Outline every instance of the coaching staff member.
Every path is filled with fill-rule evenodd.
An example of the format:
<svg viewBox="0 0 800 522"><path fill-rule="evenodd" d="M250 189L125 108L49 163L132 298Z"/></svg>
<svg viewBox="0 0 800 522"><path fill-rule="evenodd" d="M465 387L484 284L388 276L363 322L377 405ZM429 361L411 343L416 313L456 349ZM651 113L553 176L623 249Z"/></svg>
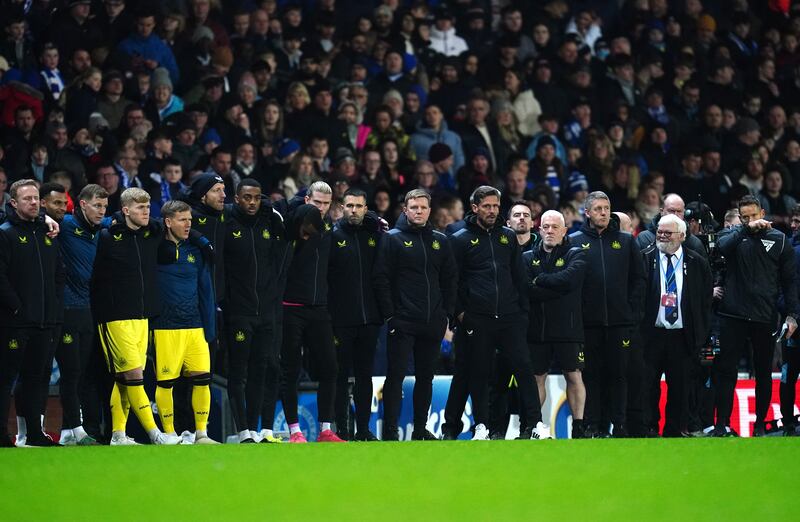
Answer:
<svg viewBox="0 0 800 522"><path fill-rule="evenodd" d="M611 202L605 193L598 191L589 194L585 203L586 221L580 230L570 236L572 244L586 251L588 265L583 287L583 309L585 332L585 363L584 378L587 395L585 413L588 436L608 436L607 419L614 423L614 436L626 437L627 368L634 329L640 321L644 288L644 272L641 254L633 237L619 230L619 218L611 214ZM605 406L608 411L610 419L602 415Z"/></svg>
<svg viewBox="0 0 800 522"><path fill-rule="evenodd" d="M534 426L541 419L530 359L525 342L526 317L528 305L525 274L516 233L498 221L501 195L498 189L488 186L480 186L470 196L473 213L465 219L465 227L450 237L451 244L459 275L456 311L458 326L462 331L455 373L445 412L447 430L444 438L455 438L461 430L461 418L467 398L465 391L472 397L473 414L475 425L473 440L489 440L489 385L496 349L500 349L507 359L515 375L526 406L525 417L527 425Z"/></svg>
<svg viewBox="0 0 800 522"><path fill-rule="evenodd" d="M426 430L427 416L431 402L434 368L439 349L449 318L453 317L457 284L457 274L449 241L445 235L435 231L429 222L431 196L426 190L416 189L406 193L403 213L392 230L382 238L374 271L373 282L381 314L388 324L388 369L383 393L384 401L383 440L399 440L397 425L401 402L402 386L410 355L413 351L416 381L414 391L414 424L412 440L436 440L435 436Z"/></svg>
<svg viewBox="0 0 800 522"><path fill-rule="evenodd" d="M347 419L349 410L348 379L351 367L355 378L354 395L356 426L355 441L377 441L369 429L372 395L372 375L379 328L382 323L372 282L372 271L377 254L380 235L377 217L367 210L366 192L354 187L344 194L344 215L333 228L328 275L330 309L336 345L339 371L336 398L336 413L337 433L341 439L349 439Z"/></svg>
<svg viewBox="0 0 800 522"><path fill-rule="evenodd" d="M738 205L742 224L720 231L717 244L727 263L727 271L723 298L718 312L722 319L720 343L720 352L715 359L712 373L715 389L715 406L717 414L713 436L736 436L729 426L737 375L737 365L749 338L752 344L756 383L756 419L753 435L764 435L764 424L771 399L771 365L775 339L772 334L779 323L777 306L778 294L783 293L786 312L787 338L791 336L797 327L798 302L795 275L795 261L794 252L789 240L783 233L772 228L771 222L764 220L765 213L756 197L744 196Z"/></svg>
<svg viewBox="0 0 800 522"><path fill-rule="evenodd" d="M644 389L648 395L645 405L645 422L650 431L658 433L658 396L652 396L652 390L660 390L660 377L665 372L668 389L663 436L678 437L687 432L688 414L689 369L699 355L699 349L706 340L709 332L712 294L712 278L710 268L705 258L693 250L683 247L686 237L686 223L676 215L668 214L659 219L655 233L656 243L644 250L647 281L645 300L645 316L641 327L646 371Z"/></svg>
<svg viewBox="0 0 800 522"><path fill-rule="evenodd" d="M44 402L42 380L52 356L55 326L62 318L64 274L61 256L56 239L47 236L48 227L40 217L40 203L38 182L27 179L15 182L10 188L10 203L14 211L6 216L7 221L0 227L0 333L0 428L0 447L12 445L6 431L11 389L19 374L22 383L17 391L22 397L22 413L28 426L40 426L41 406ZM28 432L26 444L30 446L55 446L53 442L37 429Z"/></svg>
<svg viewBox="0 0 800 522"><path fill-rule="evenodd" d="M528 341L541 406L546 398L546 378L554 360L563 374L567 384L567 397L572 415L572 438L584 438L585 428L583 419L586 394L581 372L584 367L584 332L582 318L581 291L586 271L586 253L582 248L573 246L566 237L567 230L563 215L559 212L551 210L542 214L540 229L542 240L531 250L522 254L529 281L529 294L531 302L528 329ZM550 438L549 431L543 426L527 426L533 438Z"/></svg>

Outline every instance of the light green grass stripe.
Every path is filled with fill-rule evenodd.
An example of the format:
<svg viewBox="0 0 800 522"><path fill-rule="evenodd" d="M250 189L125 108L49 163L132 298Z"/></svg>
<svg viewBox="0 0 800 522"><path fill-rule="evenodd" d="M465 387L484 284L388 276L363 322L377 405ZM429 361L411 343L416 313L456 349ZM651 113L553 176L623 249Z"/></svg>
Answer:
<svg viewBox="0 0 800 522"><path fill-rule="evenodd" d="M375 443L234 446L13 449L0 451L0 495L4 520L117 520L121 521L188 520L242 520L242 516L262 520L297 520L326 516L333 520L520 520L526 518L556 517L560 520L757 520L770 516L786 519L800 507L797 468L800 463L800 440L789 438L760 439L621 440Z"/></svg>

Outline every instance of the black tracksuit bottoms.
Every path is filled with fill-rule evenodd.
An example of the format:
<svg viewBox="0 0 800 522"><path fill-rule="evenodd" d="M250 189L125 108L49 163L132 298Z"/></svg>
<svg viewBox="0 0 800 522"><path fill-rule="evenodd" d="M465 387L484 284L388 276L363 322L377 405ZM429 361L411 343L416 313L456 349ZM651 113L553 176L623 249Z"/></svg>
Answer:
<svg viewBox="0 0 800 522"><path fill-rule="evenodd" d="M283 340L281 353L282 383L282 400L287 424L298 423L298 409L297 384L302 364L302 350L308 350L313 361L316 377L319 383L317 395L318 413L318 422L333 422L337 372L337 360L330 314L326 306L298 306L284 305Z"/></svg>
<svg viewBox="0 0 800 522"><path fill-rule="evenodd" d="M264 381L266 369L270 364L277 365L277 354L273 348L273 319L271 315L261 316L230 316L226 318L226 342L229 353L228 393L233 417L238 432L246 429L257 431L264 395Z"/></svg>
<svg viewBox="0 0 800 522"><path fill-rule="evenodd" d="M489 387L495 362L495 355L498 349L502 353L518 383L521 400L521 421L527 426L534 427L541 419L541 409L529 351L526 339L527 329L527 317L523 314L498 318L466 312L459 327L461 346L457 347L456 367L445 411L446 429L456 436L461 430L461 417L463 413L468 393L472 398L473 417L475 425L482 424L489 428L490 422L489 399Z"/></svg>
<svg viewBox="0 0 800 522"><path fill-rule="evenodd" d="M756 424L765 422L771 400L772 388L771 368L775 341L772 335L774 327L768 324L751 322L725 317L722 322L720 341L720 352L715 358L712 373L715 391L716 427L729 426L735 388L738 376L738 363L746 348L748 338L751 342L753 351L753 362L756 384L755 388Z"/></svg>
<svg viewBox="0 0 800 522"><path fill-rule="evenodd" d="M359 325L357 326L334 326L335 344L337 349L338 369L339 367L336 392L336 419L337 431L346 432L348 428L349 407L348 380L351 373L354 377L353 401L355 406L356 427L359 432L368 431L373 393L372 379L375 354L379 329L379 325Z"/></svg>
<svg viewBox="0 0 800 522"><path fill-rule="evenodd" d="M415 374L415 383L413 395L413 414L414 430L425 431L432 395L432 385L435 367L440 351L441 343L446 327L446 319L442 317L434 319L428 323L418 323L395 319L390 320L388 325L387 346L388 367L383 394L384 407L383 432L396 431L402 400L402 386L409 363L409 357L413 354Z"/></svg>
<svg viewBox="0 0 800 522"><path fill-rule="evenodd" d="M62 429L71 429L85 424L93 428L99 427L101 416L101 406L99 401L98 378L100 368L96 367L94 354L95 344L95 329L91 311L87 309L64 309L64 322L55 355L61 375L59 386L63 411Z"/></svg>
<svg viewBox="0 0 800 522"><path fill-rule="evenodd" d="M30 433L35 433L41 421L40 417L46 398L47 391L42 385L45 374L49 376L54 348L54 328L5 328L0 333L0 432L4 437L7 427L12 387L19 376L20 383L16 390L17 398L17 415L25 417Z"/></svg>
<svg viewBox="0 0 800 522"><path fill-rule="evenodd" d="M609 426L604 425L603 419L608 419L616 426L625 427L627 403L627 378L628 364L633 336L633 326L609 326L605 327L585 327L585 367L583 377L586 389L586 399L584 417L585 424L597 426L603 431L607 431Z"/></svg>

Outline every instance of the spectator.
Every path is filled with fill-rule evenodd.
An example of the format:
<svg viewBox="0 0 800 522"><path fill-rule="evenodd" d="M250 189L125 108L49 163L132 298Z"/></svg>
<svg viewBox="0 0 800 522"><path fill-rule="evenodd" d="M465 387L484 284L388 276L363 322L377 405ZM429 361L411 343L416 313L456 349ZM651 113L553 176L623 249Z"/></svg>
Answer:
<svg viewBox="0 0 800 522"><path fill-rule="evenodd" d="M447 124L439 107L435 105L428 105L425 110L424 125L422 121L417 127L417 131L411 136L409 144L416 157L422 159L427 159L431 146L436 143L447 145L453 156L453 165L455 172L464 165L463 149L461 138L454 132L449 130Z"/></svg>

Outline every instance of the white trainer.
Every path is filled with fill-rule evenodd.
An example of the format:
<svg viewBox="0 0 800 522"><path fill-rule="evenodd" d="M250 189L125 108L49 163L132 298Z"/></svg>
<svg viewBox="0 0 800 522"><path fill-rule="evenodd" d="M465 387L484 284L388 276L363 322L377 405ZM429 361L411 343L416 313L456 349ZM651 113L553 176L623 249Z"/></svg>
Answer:
<svg viewBox="0 0 800 522"><path fill-rule="evenodd" d="M78 441L72 430L70 430L62 435L59 440L59 444L62 446L74 446L78 444Z"/></svg>
<svg viewBox="0 0 800 522"><path fill-rule="evenodd" d="M128 437L123 433L113 433L110 442L110 446L117 446L140 445L132 438Z"/></svg>
<svg viewBox="0 0 800 522"><path fill-rule="evenodd" d="M195 434L196 433L186 430L181 433L180 438L181 436L181 444L190 445L195 443Z"/></svg>
<svg viewBox="0 0 800 522"><path fill-rule="evenodd" d="M531 439L551 439L550 427L541 421L539 421L536 426L532 431Z"/></svg>
<svg viewBox="0 0 800 522"><path fill-rule="evenodd" d="M216 445L221 444L207 436L203 436L195 439L194 444L197 445Z"/></svg>
<svg viewBox="0 0 800 522"><path fill-rule="evenodd" d="M479 440L490 440L490 435L489 431L486 426L482 423L475 426L474 435L472 439L470 439L474 441Z"/></svg>
<svg viewBox="0 0 800 522"><path fill-rule="evenodd" d="M153 441L154 444L159 445L175 445L180 444L182 439L177 434L173 433L159 433Z"/></svg>

